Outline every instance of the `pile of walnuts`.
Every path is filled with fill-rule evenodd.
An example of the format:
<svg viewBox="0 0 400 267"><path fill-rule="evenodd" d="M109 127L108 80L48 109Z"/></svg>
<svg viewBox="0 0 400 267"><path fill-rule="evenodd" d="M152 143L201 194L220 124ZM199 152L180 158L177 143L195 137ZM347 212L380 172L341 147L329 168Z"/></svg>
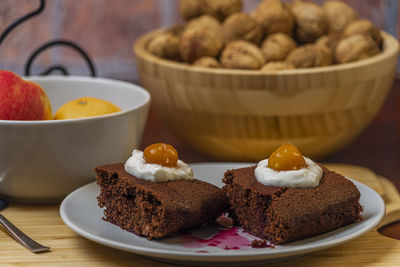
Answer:
<svg viewBox="0 0 400 267"><path fill-rule="evenodd" d="M199 67L245 69L260 69L264 71L272 71L288 69L318 67L355 61L373 56L380 53L382 45L382 37L379 29L366 19L360 19L355 10L345 3L340 1L327 1L321 6L309 1L299 0L294 0L290 3L285 3L281 0L263 0L250 14L242 13L242 0L180 0L180 12L186 23L182 25L177 25L153 37L147 45L148 51L154 55L168 59L188 63Z"/></svg>

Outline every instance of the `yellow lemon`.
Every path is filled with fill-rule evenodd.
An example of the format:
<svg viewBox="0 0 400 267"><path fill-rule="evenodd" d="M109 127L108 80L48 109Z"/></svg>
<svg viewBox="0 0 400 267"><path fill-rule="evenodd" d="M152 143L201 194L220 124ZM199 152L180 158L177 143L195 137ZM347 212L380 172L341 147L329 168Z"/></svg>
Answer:
<svg viewBox="0 0 400 267"><path fill-rule="evenodd" d="M100 99L92 97L83 97L78 99L70 101L61 106L56 112L54 118L55 120L70 119L91 117L101 115L117 112L121 110L119 107L105 100Z"/></svg>

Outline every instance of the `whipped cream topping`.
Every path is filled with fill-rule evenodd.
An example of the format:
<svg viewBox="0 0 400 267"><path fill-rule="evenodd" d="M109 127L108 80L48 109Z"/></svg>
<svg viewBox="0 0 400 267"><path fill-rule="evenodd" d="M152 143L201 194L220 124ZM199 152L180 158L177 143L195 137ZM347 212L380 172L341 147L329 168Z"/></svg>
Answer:
<svg viewBox="0 0 400 267"><path fill-rule="evenodd" d="M163 182L173 180L180 180L184 179L191 180L193 179L193 171L187 164L180 160L178 160L176 167L167 167L157 164L147 163L143 156L143 152L135 149L132 153L132 156L126 161L125 166L125 170L130 174L138 178L148 180L154 182Z"/></svg>
<svg viewBox="0 0 400 267"><path fill-rule="evenodd" d="M278 171L268 167L268 159L259 162L256 168L254 173L256 178L259 183L269 186L275 186L296 187L305 188L318 186L319 182L323 175L323 171L321 167L309 158L304 157L306 165L304 168L296 170Z"/></svg>

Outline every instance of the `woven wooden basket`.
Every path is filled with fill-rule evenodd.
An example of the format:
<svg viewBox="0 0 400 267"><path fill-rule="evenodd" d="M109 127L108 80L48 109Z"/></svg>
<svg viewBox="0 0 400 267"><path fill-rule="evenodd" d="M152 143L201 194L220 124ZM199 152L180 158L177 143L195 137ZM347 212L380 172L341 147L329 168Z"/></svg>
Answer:
<svg viewBox="0 0 400 267"><path fill-rule="evenodd" d="M155 57L146 51L146 46L149 41L158 31L153 31L135 41L134 48L139 76L142 85L150 91L154 107L161 118L179 137L198 150L221 160L256 161L265 158L283 142L288 141L295 143L304 154L314 159L329 154L346 145L364 130L380 109L392 84L396 68L398 52L398 44L397 39L383 32L384 42L383 52L373 57L353 63L307 69L284 70L273 74L268 74L252 70L212 69L200 68Z"/></svg>

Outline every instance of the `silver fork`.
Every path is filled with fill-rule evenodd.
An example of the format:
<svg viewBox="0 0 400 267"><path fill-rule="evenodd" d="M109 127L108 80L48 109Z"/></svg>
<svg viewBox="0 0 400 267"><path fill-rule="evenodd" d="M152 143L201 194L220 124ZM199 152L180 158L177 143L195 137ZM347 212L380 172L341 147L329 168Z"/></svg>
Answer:
<svg viewBox="0 0 400 267"><path fill-rule="evenodd" d="M20 230L1 214L0 215L0 223L15 240L28 249L32 252L34 253L38 253L48 251L50 250L50 247L44 246L40 244L33 240L25 234Z"/></svg>

